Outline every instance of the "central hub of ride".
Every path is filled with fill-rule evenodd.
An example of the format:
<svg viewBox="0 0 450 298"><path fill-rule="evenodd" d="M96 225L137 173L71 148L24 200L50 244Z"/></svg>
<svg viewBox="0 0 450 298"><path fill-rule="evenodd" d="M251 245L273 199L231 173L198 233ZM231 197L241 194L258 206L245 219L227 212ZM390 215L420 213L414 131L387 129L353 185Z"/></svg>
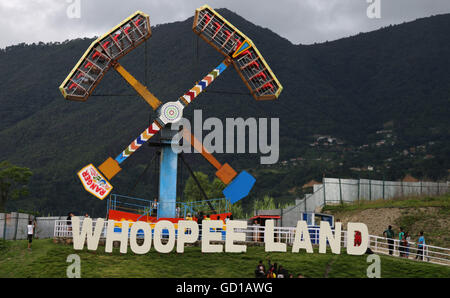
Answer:
<svg viewBox="0 0 450 298"><path fill-rule="evenodd" d="M183 109L184 109L183 105L179 102L168 102L161 106L159 113L160 113L159 118L164 124L173 123L180 121L183 116Z"/></svg>

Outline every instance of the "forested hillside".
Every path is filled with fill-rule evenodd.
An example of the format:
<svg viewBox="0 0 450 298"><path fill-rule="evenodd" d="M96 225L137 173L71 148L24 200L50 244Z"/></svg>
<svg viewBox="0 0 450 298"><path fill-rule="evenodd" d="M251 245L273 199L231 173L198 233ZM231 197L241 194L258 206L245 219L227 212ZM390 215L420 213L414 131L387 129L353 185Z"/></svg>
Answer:
<svg viewBox="0 0 450 298"><path fill-rule="evenodd" d="M327 176L356 177L370 174L372 178L398 179L409 173L420 179L443 179L447 178L450 161L449 123L450 103L450 14L435 16L335 41L312 45L295 45L270 30L254 25L229 10L221 9L220 13L253 40L285 88L278 100L270 102L255 102L233 68L229 69L185 111L185 118L192 118L194 109L202 109L203 117L234 118L263 117L280 119L280 162L270 167L259 165L259 154L216 154L218 160L230 162L236 170L248 169L258 178L255 190L242 202L247 208L254 199L268 194L283 202L291 201L305 182ZM20 166L30 167L34 174L30 183L30 196L7 204L9 210L19 209L44 213L61 214L70 211L104 215L106 204L85 193L75 173L86 164L100 165L108 156L115 157L147 126L154 113L114 71L110 71L88 101L83 103L66 101L59 92L58 87L90 44L92 39L78 39L60 43L11 46L0 52L0 150L2 158ZM191 31L192 18L185 21L161 25L152 28L153 36L144 44L121 60L121 64L163 101L175 100L222 61L223 57ZM157 163L153 163L136 188L132 188L154 155L155 148L145 146L123 164L123 170L113 181L116 193L130 194L151 199L157 195ZM213 168L200 157L188 155L191 166L213 177ZM339 145L325 147L313 144L321 134L340 140ZM389 136L381 146L375 145L380 139L379 130L389 130ZM354 172L349 168L375 166L372 173ZM298 163L286 165L293 158L299 158ZM183 182L187 177L187 171L183 169Z"/></svg>

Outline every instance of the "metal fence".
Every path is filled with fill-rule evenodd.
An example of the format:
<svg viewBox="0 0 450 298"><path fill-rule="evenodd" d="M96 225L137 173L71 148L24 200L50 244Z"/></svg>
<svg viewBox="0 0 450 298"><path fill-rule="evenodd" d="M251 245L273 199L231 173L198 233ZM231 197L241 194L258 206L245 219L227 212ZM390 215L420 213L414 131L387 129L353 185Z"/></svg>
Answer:
<svg viewBox="0 0 450 298"><path fill-rule="evenodd" d="M450 266L450 249L428 245L424 245L421 247L414 242L408 242L407 245L402 245L399 240L386 238L377 236L369 235L369 247L374 253L390 255L394 257L402 257L407 259ZM265 227L257 225L249 226L245 229L235 229L235 232L245 233L245 241L255 243L264 243L265 237ZM296 231L296 227L274 227L273 233L275 242L280 242L292 245L294 241ZM59 238L72 238L72 231L66 220L56 220L54 230L54 237ZM308 227L311 242L314 246L319 244L319 234L320 228L314 227ZM347 247L347 231L341 230L341 247ZM108 223L109 222L105 221L100 238L106 238L106 234ZM224 224L223 228L215 231L222 233L222 240L225 241L226 237L226 225ZM167 237L168 233L163 230L162 237ZM93 219L93 232L97 221ZM82 221L80 221L80 228L82 225ZM201 229L201 225L198 227ZM177 234L174 236L177 238Z"/></svg>
<svg viewBox="0 0 450 298"><path fill-rule="evenodd" d="M141 214L141 217L147 216L151 216L159 218L159 210L163 209L162 203L145 199L127 196L115 194L111 194L107 201L108 211L113 210ZM193 217L200 212L207 214L212 213L212 209L217 213L223 213L230 212L231 207L229 201L225 198L214 198L206 200L189 202L176 202L176 217L185 217L190 213Z"/></svg>
<svg viewBox="0 0 450 298"><path fill-rule="evenodd" d="M352 202L364 200L393 199L391 198L431 195L439 195L448 193L450 184L447 182L426 182L424 181L414 182L391 181L360 179L356 180L352 179L328 178L324 178L322 187L323 189L323 204L336 203Z"/></svg>

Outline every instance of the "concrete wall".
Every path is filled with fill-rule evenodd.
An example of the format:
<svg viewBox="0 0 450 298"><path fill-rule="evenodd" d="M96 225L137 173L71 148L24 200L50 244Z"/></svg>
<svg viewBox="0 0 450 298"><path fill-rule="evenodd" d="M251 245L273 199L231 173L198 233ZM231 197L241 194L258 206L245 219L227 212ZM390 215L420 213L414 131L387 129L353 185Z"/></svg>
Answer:
<svg viewBox="0 0 450 298"><path fill-rule="evenodd" d="M37 217L36 220L36 227L35 231L37 239L38 238L53 238L54 234L54 228L56 219L57 220L65 219L68 217L66 216L61 216L59 217Z"/></svg>
<svg viewBox="0 0 450 298"><path fill-rule="evenodd" d="M54 233L55 220L61 219L65 219L67 216L53 217L35 217L31 215L22 213L11 212L10 214L0 213L0 239L11 240L22 240L27 238L27 227L29 219L35 221L35 238L52 238Z"/></svg>
<svg viewBox="0 0 450 298"><path fill-rule="evenodd" d="M26 239L27 235L27 226L29 218L30 218L28 214L26 214L13 212L9 214L0 213L0 238L7 240L22 239Z"/></svg>
<svg viewBox="0 0 450 298"><path fill-rule="evenodd" d="M305 200L301 200L297 199L295 205L287 208L281 209L281 226L290 227L294 227L296 226L298 221L301 220L301 213L303 213Z"/></svg>

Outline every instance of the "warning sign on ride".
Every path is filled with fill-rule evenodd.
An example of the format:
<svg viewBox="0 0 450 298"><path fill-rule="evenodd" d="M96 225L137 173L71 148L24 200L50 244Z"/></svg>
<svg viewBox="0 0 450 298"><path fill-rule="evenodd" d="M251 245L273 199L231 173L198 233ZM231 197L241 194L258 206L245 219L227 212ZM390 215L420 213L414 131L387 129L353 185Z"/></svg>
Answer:
<svg viewBox="0 0 450 298"><path fill-rule="evenodd" d="M93 195L102 200L109 194L113 187L100 173L92 164L90 164L82 169L78 172L78 176L86 190Z"/></svg>

